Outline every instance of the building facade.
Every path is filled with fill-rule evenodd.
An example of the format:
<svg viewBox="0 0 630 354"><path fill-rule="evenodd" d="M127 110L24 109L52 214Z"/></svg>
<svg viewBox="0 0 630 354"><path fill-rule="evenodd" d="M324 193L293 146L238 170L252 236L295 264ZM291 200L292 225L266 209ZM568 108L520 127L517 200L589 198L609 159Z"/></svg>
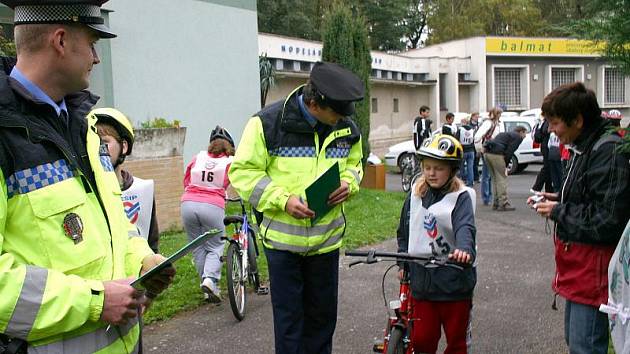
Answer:
<svg viewBox="0 0 630 354"><path fill-rule="evenodd" d="M483 112L494 106L501 106L504 110L519 112L540 107L544 96L559 85L580 80L589 88L596 91L602 110L619 109L625 117L623 123L628 124L630 113L630 79L600 58L596 47L585 41L561 38L474 37L439 44L394 55L372 50L371 99L371 123L370 142L374 153L382 156L390 145L410 138L413 118L417 116L419 107L425 105L431 107L435 128L442 124L444 115L448 112ZM284 96L296 86L305 82L309 71L314 62L321 60L322 43L261 33L258 37L260 54L266 53L272 60L277 71L276 85L269 94L269 102Z"/></svg>

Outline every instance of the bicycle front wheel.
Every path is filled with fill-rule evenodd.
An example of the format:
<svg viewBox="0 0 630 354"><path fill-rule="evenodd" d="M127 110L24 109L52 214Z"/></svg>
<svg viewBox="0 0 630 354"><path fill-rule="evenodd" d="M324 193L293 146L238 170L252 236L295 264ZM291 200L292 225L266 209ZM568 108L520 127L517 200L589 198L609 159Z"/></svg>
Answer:
<svg viewBox="0 0 630 354"><path fill-rule="evenodd" d="M232 311L237 320L241 321L245 316L245 310L246 296L244 271L240 251L240 247L235 243L230 243L227 254L227 267L226 271L227 279L227 287L228 295Z"/></svg>
<svg viewBox="0 0 630 354"><path fill-rule="evenodd" d="M402 328L398 327L393 327L391 330L387 347L386 354L405 354L404 336L404 332Z"/></svg>
<svg viewBox="0 0 630 354"><path fill-rule="evenodd" d="M407 193L410 189L413 178L413 167L411 163L410 163L406 165L405 165L402 171L402 190Z"/></svg>

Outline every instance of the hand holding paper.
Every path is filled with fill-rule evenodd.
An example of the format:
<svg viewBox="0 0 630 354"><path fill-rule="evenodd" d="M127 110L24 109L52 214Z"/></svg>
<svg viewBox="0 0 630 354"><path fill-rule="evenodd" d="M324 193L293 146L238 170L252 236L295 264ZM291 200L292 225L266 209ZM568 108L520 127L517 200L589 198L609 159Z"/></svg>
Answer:
<svg viewBox="0 0 630 354"><path fill-rule="evenodd" d="M310 209L309 209L307 204L300 198L292 194L287 201L285 208L285 211L290 215L297 219L311 218L316 214Z"/></svg>
<svg viewBox="0 0 630 354"><path fill-rule="evenodd" d="M350 191L348 183L344 181L340 181L340 187L338 188L329 195L328 202L329 205L333 206L341 203L348 199L349 195L350 195Z"/></svg>

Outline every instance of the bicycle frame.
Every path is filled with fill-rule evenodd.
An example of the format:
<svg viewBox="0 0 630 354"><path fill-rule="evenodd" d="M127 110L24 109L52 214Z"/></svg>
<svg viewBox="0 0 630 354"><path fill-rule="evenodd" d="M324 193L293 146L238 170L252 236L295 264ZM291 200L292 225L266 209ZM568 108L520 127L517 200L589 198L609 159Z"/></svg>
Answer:
<svg viewBox="0 0 630 354"><path fill-rule="evenodd" d="M243 279L239 280L243 282L247 281L247 278L249 273L249 269L248 248L250 247L248 239L248 231L250 228L246 211L243 201L240 199L238 199L241 207L241 212L242 222L236 224L234 232L230 238L226 238L228 242L238 244L243 270Z"/></svg>
<svg viewBox="0 0 630 354"><path fill-rule="evenodd" d="M402 280L400 280L399 295L398 300L391 301L387 304L388 312L393 309L395 316L388 316L387 326L384 330L384 339L382 344L378 343L374 345L373 351L380 353L388 353L389 347L397 344L390 342L393 330L398 327L402 332L402 337L403 351L396 351L396 353L413 354L413 348L411 344L410 335L411 324L414 319L410 317L413 312L413 304L410 300L411 294L409 275L408 271L404 268ZM446 265L462 269L462 267L452 262L431 258L413 256L407 253L381 252L371 251L346 251L344 255L349 256L367 257L366 259L352 262L349 266L351 267L359 263L373 264L382 260L376 257L388 258L393 261L416 262L426 265ZM384 275L382 285L383 295L385 302L385 277ZM394 264L386 270L385 274L394 266Z"/></svg>

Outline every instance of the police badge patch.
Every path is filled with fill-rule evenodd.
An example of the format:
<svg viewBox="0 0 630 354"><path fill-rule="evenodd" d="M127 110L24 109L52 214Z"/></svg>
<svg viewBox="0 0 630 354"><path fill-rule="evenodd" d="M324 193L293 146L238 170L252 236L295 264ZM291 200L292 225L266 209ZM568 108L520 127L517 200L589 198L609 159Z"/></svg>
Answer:
<svg viewBox="0 0 630 354"><path fill-rule="evenodd" d="M65 232L67 236L73 240L74 244L78 244L78 243L83 241L82 234L83 230L83 226L81 218L77 214L73 213L68 213L64 218L63 223L63 227Z"/></svg>

